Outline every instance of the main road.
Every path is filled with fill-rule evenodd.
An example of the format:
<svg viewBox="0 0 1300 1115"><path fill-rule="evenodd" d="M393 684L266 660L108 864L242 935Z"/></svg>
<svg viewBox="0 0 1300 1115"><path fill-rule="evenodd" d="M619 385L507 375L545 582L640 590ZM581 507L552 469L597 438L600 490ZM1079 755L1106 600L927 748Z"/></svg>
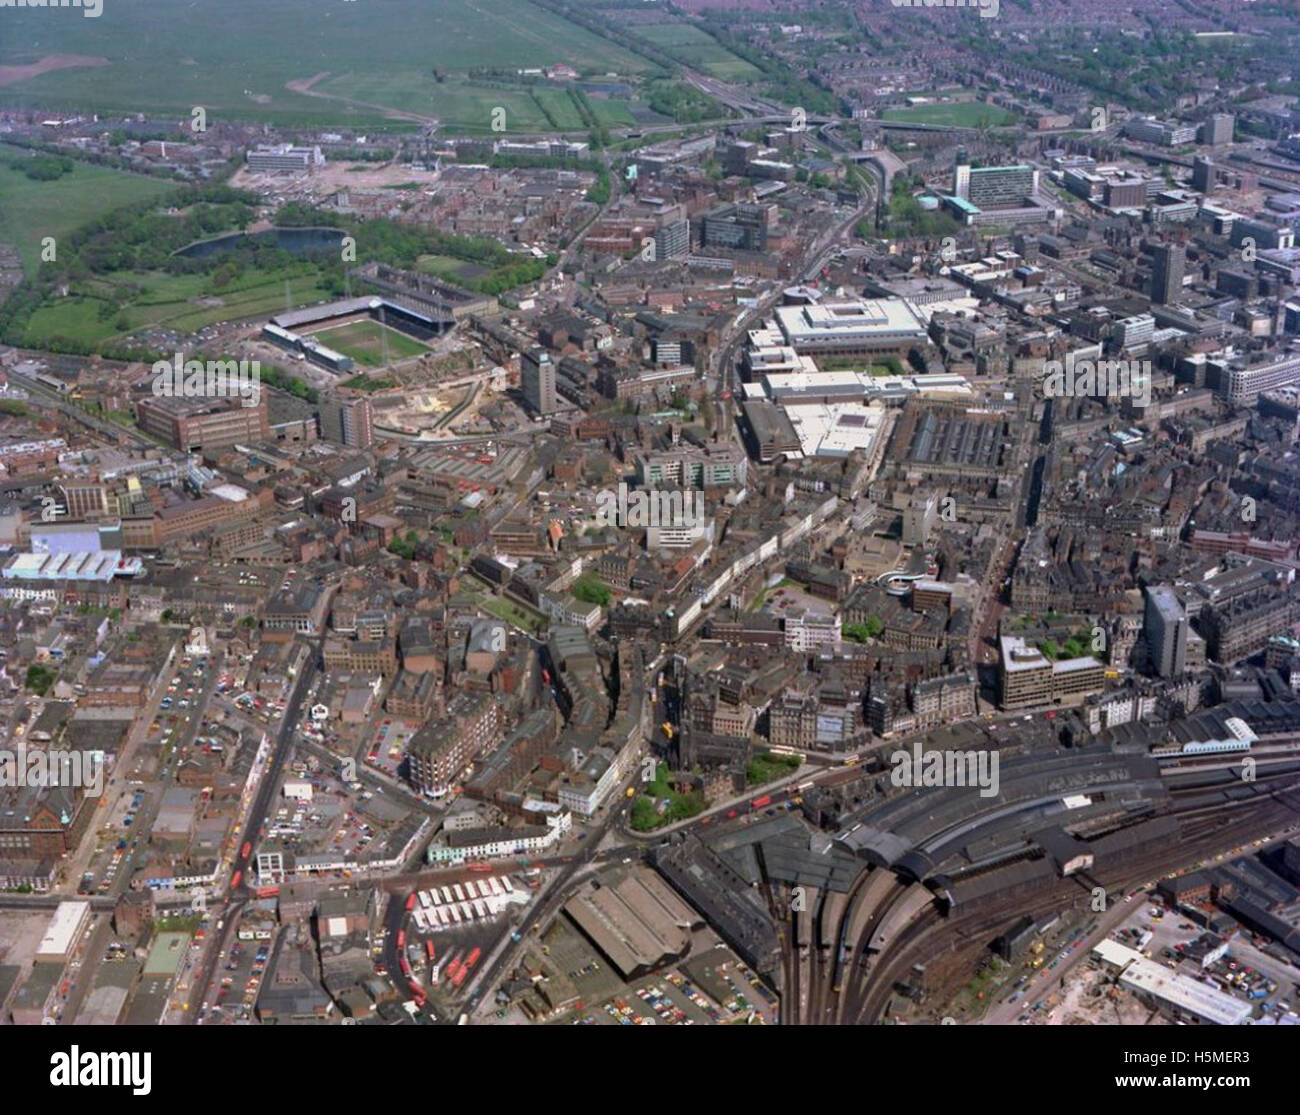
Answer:
<svg viewBox="0 0 1300 1115"><path fill-rule="evenodd" d="M596 859L608 854L598 851L598 847L611 828L620 822L629 805L629 800L621 790L615 803L606 816L589 834L581 851L572 856L552 882L539 893L539 900L530 907L514 930L524 937L537 925L545 924L568 898L568 888L577 873L585 869ZM469 999L471 1011L485 991L494 987L502 974L511 963L515 951L507 940L506 946L498 950L471 985L480 988Z"/></svg>
<svg viewBox="0 0 1300 1115"><path fill-rule="evenodd" d="M745 340L750 323L769 311L780 298L785 287L780 286L760 300L758 305L739 315L725 331L706 368L706 384L712 386L716 380L718 393L733 386L733 374L737 349ZM832 257L835 245L841 241L849 230L875 208L874 191L868 194L867 204L859 207L846 219L834 226L815 241L807 257L808 261L798 275L798 282L807 282L818 276L828 265Z"/></svg>
<svg viewBox="0 0 1300 1115"><path fill-rule="evenodd" d="M248 876L253 850L259 839L262 826L269 811L284 767L293 749L292 742L302 704L318 668L319 645L313 643L314 652L302 668L286 705L270 758L263 773L234 858L233 869L242 876L239 885L231 888L224 902L209 904L217 917L225 922L223 933L210 936L210 944L190 985L190 1004L205 1001L218 963L238 919L238 914L250 896ZM190 1008L185 1015L185 1021L193 1025L198 1012Z"/></svg>

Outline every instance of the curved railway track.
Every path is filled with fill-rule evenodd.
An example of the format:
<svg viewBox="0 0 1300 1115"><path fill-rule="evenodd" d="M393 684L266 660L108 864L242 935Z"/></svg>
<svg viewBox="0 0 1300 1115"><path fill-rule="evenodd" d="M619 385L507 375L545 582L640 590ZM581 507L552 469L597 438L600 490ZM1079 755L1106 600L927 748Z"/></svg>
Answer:
<svg viewBox="0 0 1300 1115"><path fill-rule="evenodd" d="M782 1021L791 1024L875 1024L884 1021L898 981L915 982L914 965L925 964L925 981L936 987L952 986L952 978L971 970L991 938L1024 913L1038 918L1074 905L1088 894L1086 882L1077 876L1059 878L1036 893L1011 895L945 913L941 898L884 868L866 868L854 880L833 930L835 948L819 949L819 940L830 935L822 926L802 958L789 917L783 924L784 974L793 993L783 997ZM1169 787L1182 833L1178 843L1133 854L1119 870L1094 873L1109 891L1126 890L1193 865L1294 823L1300 815L1300 775L1294 770L1262 772L1247 794L1238 782L1210 773L1193 784ZM1236 796L1206 803L1204 798L1218 789Z"/></svg>

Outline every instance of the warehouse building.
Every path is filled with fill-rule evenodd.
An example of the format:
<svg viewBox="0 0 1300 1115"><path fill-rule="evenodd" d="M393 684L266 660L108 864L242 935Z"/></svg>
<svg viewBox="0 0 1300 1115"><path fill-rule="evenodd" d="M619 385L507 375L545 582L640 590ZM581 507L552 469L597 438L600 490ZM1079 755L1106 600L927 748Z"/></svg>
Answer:
<svg viewBox="0 0 1300 1115"><path fill-rule="evenodd" d="M1107 938L1092 950L1105 966L1118 971L1118 981L1120 985L1152 1001L1175 1016L1184 1016L1215 1025L1242 1025L1252 1016L1252 1005L1187 976L1171 971L1161 964L1145 958L1142 954Z"/></svg>
<svg viewBox="0 0 1300 1115"><path fill-rule="evenodd" d="M641 868L625 873L613 873L590 879L580 892L564 906L564 912L625 980L631 980L664 964L682 958L689 950L692 928L702 925L702 919L688 906L653 872Z"/></svg>

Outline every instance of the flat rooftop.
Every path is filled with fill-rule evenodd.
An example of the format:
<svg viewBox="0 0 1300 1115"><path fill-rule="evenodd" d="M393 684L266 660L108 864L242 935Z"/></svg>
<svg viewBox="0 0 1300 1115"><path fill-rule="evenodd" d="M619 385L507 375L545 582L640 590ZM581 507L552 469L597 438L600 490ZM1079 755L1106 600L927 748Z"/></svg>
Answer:
<svg viewBox="0 0 1300 1115"><path fill-rule="evenodd" d="M858 448L869 454L876 443L885 421L886 412L881 406L866 406L859 403L825 403L787 405L786 413L800 441L801 450L805 456L845 457Z"/></svg>
<svg viewBox="0 0 1300 1115"><path fill-rule="evenodd" d="M838 342L879 340L922 339L926 336L925 324L911 304L902 299L885 299L881 298L830 302L778 308L775 312L780 329L787 343L798 349L802 346L814 347Z"/></svg>
<svg viewBox="0 0 1300 1115"><path fill-rule="evenodd" d="M150 949L143 968L143 974L147 976L171 978L178 972L185 957L190 939L190 934L182 932L163 932L158 935Z"/></svg>
<svg viewBox="0 0 1300 1115"><path fill-rule="evenodd" d="M143 565L139 558L127 558L118 550L98 550L56 554L18 553L0 571L0 575L9 580L73 580L107 582L118 576L132 576L142 571Z"/></svg>
<svg viewBox="0 0 1300 1115"><path fill-rule="evenodd" d="M775 402L779 403L797 399L801 395L829 395L860 396L867 401L874 398L891 399L917 395L968 401L975 401L975 393L967 379L960 375L944 373L897 376L877 376L864 370L832 371L803 370L795 371L774 370L764 372L761 381L763 392Z"/></svg>
<svg viewBox="0 0 1300 1115"><path fill-rule="evenodd" d="M1050 665L1049 661L1043 653L1036 648L1030 646L1022 639L1016 636L1001 636L999 640L1002 666L1006 672L1011 673L1029 670L1040 670Z"/></svg>
<svg viewBox="0 0 1300 1115"><path fill-rule="evenodd" d="M1252 1016L1251 1005L1188 976L1177 973L1112 940L1103 940L1092 950L1100 959L1121 968L1120 985L1150 996L1172 1007L1217 1025L1241 1025Z"/></svg>

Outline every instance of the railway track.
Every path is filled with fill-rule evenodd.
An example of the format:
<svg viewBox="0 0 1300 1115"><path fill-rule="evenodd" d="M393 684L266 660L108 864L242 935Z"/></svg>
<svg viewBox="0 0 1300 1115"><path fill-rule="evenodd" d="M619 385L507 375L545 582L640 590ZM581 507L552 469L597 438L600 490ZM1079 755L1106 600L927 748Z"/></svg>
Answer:
<svg viewBox="0 0 1300 1115"><path fill-rule="evenodd" d="M783 949L790 942L784 970L794 992L783 1005L782 1021L791 1024L874 1024L884 1022L896 982L915 982L914 965L925 965L924 982L936 988L950 986L953 978L972 969L994 935L1023 913L1039 917L1076 905L1090 896L1090 888L1077 876L1062 877L1037 893L1011 895L967 910L945 913L939 896L920 904L919 884L910 883L881 868L866 869L854 880L835 931L835 945L824 958L814 942L804 969L792 930L782 935ZM1169 788L1182 834L1177 844L1136 853L1118 870L1093 873L1107 891L1126 890L1211 859L1231 849L1272 834L1300 819L1300 772L1289 769L1262 773L1251 794L1204 804L1203 795L1218 789L1240 793L1237 781L1210 770L1194 784Z"/></svg>
<svg viewBox="0 0 1300 1115"><path fill-rule="evenodd" d="M912 965L924 961L932 968L937 957L948 972L969 971L987 946L988 938L1024 912L1041 917L1085 897L1076 883L1065 878L1039 896L1020 897L962 917L944 919L936 906L927 908L919 919L901 933L891 952L870 973L870 982L861 990L861 1004L853 1023L876 1022L882 1019L896 981L911 971ZM1199 817L1189 822L1187 836L1172 855L1167 849L1134 857L1120 878L1099 880L1116 889L1126 890L1211 856L1228 845L1235 846L1243 837L1267 834L1296 816L1294 809L1280 806L1243 822L1251 829L1235 826L1231 818ZM942 985L944 972L927 971L930 980Z"/></svg>

